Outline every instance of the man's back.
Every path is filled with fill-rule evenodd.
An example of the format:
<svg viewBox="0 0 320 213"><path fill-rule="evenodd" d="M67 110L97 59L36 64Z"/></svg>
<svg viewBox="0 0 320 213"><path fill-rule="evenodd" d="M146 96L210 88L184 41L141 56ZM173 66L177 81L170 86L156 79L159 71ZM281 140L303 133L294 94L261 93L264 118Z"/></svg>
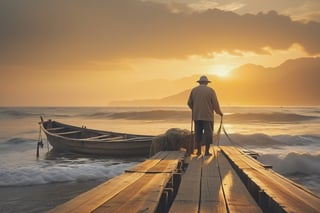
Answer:
<svg viewBox="0 0 320 213"><path fill-rule="evenodd" d="M198 120L213 121L213 111L218 108L219 108L215 92L212 88L208 87L205 85L200 85L194 88L193 88L190 94L188 102L189 107L192 109L193 115L192 114L193 120Z"/></svg>

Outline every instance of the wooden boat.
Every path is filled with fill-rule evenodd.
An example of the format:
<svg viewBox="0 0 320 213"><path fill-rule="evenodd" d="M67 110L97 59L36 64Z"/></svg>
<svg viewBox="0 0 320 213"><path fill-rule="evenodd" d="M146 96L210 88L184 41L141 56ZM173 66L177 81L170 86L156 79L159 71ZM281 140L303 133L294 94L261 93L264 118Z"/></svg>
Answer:
<svg viewBox="0 0 320 213"><path fill-rule="evenodd" d="M70 152L88 154L98 155L117 156L121 157L126 156L145 156L149 154L151 144L154 136L130 134L90 129L83 127L78 127L54 121L50 119L45 122L41 116L41 123L40 121L41 128L46 135L48 142L50 143L54 150L66 152Z"/></svg>

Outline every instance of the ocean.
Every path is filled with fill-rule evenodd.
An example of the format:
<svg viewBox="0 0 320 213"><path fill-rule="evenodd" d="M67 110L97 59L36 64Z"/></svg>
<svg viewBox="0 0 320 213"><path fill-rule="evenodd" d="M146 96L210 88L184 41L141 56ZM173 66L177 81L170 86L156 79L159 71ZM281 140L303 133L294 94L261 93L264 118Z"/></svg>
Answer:
<svg viewBox="0 0 320 213"><path fill-rule="evenodd" d="M178 107L0 107L0 212L44 212L76 196L121 173L125 170L144 160L144 157L122 158L113 158L106 156L93 156L65 153L54 153L47 142L44 134L39 135L39 126L40 116L50 119L78 126L86 126L87 128L139 134L156 135L162 134L171 128L191 129L191 114L189 108L182 106ZM225 106L221 108L224 113L223 124L230 138L242 148L254 151L259 154L258 160L265 164L272 165L275 171L305 187L320 196L320 107L255 107ZM40 151L40 157L36 159L36 146L40 137L44 140L44 146ZM225 135L221 134L219 145L231 145L230 141ZM220 117L215 116L215 134L219 127Z"/></svg>

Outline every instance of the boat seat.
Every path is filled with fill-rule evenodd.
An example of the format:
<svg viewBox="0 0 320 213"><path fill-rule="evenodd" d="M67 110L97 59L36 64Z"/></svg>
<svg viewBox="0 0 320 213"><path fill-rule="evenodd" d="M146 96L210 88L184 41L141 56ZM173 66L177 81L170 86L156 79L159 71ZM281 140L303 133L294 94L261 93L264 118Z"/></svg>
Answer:
<svg viewBox="0 0 320 213"><path fill-rule="evenodd" d="M109 141L115 141L119 140L124 139L123 136L118 136L116 137L111 137L103 139L104 138L100 139L98 140L104 142Z"/></svg>
<svg viewBox="0 0 320 213"><path fill-rule="evenodd" d="M57 133L55 134L62 135L66 135L79 133L82 131L68 131L70 132L65 132Z"/></svg>
<svg viewBox="0 0 320 213"><path fill-rule="evenodd" d="M84 139L88 140L99 139L107 138L111 136L110 134L103 134L105 135L101 135L90 137Z"/></svg>
<svg viewBox="0 0 320 213"><path fill-rule="evenodd" d="M65 129L65 127L57 127L53 128L47 128L46 130L50 132L51 131L53 131Z"/></svg>

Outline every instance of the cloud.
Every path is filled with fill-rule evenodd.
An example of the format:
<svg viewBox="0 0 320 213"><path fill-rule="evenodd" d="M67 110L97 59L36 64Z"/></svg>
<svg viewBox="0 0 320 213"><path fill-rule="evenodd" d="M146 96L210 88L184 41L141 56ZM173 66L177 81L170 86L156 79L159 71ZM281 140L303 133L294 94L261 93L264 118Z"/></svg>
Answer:
<svg viewBox="0 0 320 213"><path fill-rule="evenodd" d="M256 14L260 12L268 13L270 11L276 11L280 14L287 15L291 17L295 20L307 20L320 21L319 16L320 4L319 0L259 0L260 1L254 0L173 0L143 0L145 1L149 1L161 3L166 4L174 10L177 11L191 11L189 10L203 11L209 9L219 9L228 11L232 11L242 15L248 13L252 14Z"/></svg>
<svg viewBox="0 0 320 213"><path fill-rule="evenodd" d="M291 7L284 10L284 14L292 14L291 17L295 20L313 20L319 22L320 22L320 11L319 13L320 7L320 2L318 1L316 1L312 0L314 1L309 1L303 2L295 7Z"/></svg>
<svg viewBox="0 0 320 213"><path fill-rule="evenodd" d="M98 0L41 1L31 0L27 1L5 0L0 2L0 64L8 66L17 65L44 67L60 67L92 66L92 61L115 61L128 58L159 58L163 59L184 58L194 55L207 56L214 52L229 51L227 52L246 51L265 53L264 48L269 47L273 49L287 49L294 43L301 45L308 54L313 55L320 53L320 44L318 40L320 33L320 23L314 22L305 23L293 21L289 17L273 12L241 15L216 9L192 13L173 13L166 5L143 1L131 0L110 0L106 1Z"/></svg>
<svg viewBox="0 0 320 213"><path fill-rule="evenodd" d="M194 10L199 11L204 11L210 9L218 9L228 11L233 11L238 10L244 7L245 5L245 4L240 2L236 2L232 1L232 2L225 1L220 3L216 1L200 0L201 1L196 1L192 3L187 4L187 6Z"/></svg>

